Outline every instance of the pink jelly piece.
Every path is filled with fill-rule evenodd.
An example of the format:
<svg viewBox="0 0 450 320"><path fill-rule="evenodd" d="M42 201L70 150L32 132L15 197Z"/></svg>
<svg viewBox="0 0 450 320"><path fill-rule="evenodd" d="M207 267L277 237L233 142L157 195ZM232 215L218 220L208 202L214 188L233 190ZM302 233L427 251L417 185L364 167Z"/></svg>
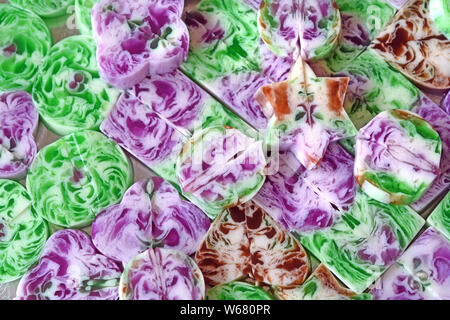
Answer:
<svg viewBox="0 0 450 320"><path fill-rule="evenodd" d="M118 299L118 285L121 273L121 268L115 261L103 255L97 251L88 235L81 231L77 230L66 229L55 232L48 240L37 266L27 272L20 281L17 291L17 299L26 300L111 300Z"/></svg>
<svg viewBox="0 0 450 320"><path fill-rule="evenodd" d="M92 225L92 236L94 245L105 255L121 262L125 265L136 255L155 245L179 250L189 255L194 253L198 249L200 242L210 226L210 222L203 212L194 205L182 199L174 187L159 177L154 176L149 180L142 180L134 184L125 194L120 204L112 206L106 209L97 216Z"/></svg>
<svg viewBox="0 0 450 320"><path fill-rule="evenodd" d="M438 232L430 228L419 236L400 258L397 263L390 268L381 278L376 281L371 290L375 300L434 300L439 299L448 300L450 297L450 242Z"/></svg>
<svg viewBox="0 0 450 320"><path fill-rule="evenodd" d="M257 193L264 180L264 169L266 162L262 147L261 142L247 136L238 130L230 127L217 126L205 129L191 139L180 155L177 165L177 176L183 192L191 194L205 202L220 213L225 207L231 207L249 200Z"/></svg>
<svg viewBox="0 0 450 320"><path fill-rule="evenodd" d="M153 168L159 165L171 157L178 155L181 150L183 142L183 136L176 130L168 124L148 107L140 102L137 98L132 97L125 92L119 99L116 105L102 124L100 128L102 132L132 154L149 167Z"/></svg>
<svg viewBox="0 0 450 320"><path fill-rule="evenodd" d="M267 176L263 186L253 200L270 214L277 221L290 231L306 232L325 228L331 226L336 219L353 203L356 189L356 184L353 174L353 159L338 143L331 143L320 165L312 170L307 170L297 163L293 163L292 158L285 155L280 156L279 170L276 174Z"/></svg>
<svg viewBox="0 0 450 320"><path fill-rule="evenodd" d="M25 174L36 154L37 150L35 141L33 135L37 127L38 121L38 115L31 97L27 92L21 91L16 92L9 92L0 94L0 178L7 178L11 179L20 178Z"/></svg>
<svg viewBox="0 0 450 320"><path fill-rule="evenodd" d="M450 115L450 91L447 93L442 100L441 105L442 109L449 115Z"/></svg>
<svg viewBox="0 0 450 320"><path fill-rule="evenodd" d="M429 122L438 133L442 142L442 150L439 171L439 175L433 182L424 195L417 201L411 205L415 210L420 211L424 209L439 195L450 187L450 114L441 109L432 101L427 97L423 95L413 111ZM447 94L448 104L450 104L450 98ZM442 106L445 107L445 102Z"/></svg>
<svg viewBox="0 0 450 320"><path fill-rule="evenodd" d="M205 287L203 277L200 270L193 260L181 252L176 250L164 249L157 248L147 250L140 254L130 261L123 274L121 279L120 290L120 298L124 300L199 300L204 299L205 291Z"/></svg>
<svg viewBox="0 0 450 320"><path fill-rule="evenodd" d="M261 37L272 50L277 54L283 56L290 56L297 59L300 51L304 60L317 60L326 57L331 51L336 44L341 30L341 23L339 10L334 0L266 0L260 4L258 21L258 25Z"/></svg>
<svg viewBox="0 0 450 320"><path fill-rule="evenodd" d="M123 0L119 1L107 0L100 0L94 7L92 12L93 32L98 46L97 57L100 73L103 79L112 85L122 89L129 88L143 80L147 75L168 73L176 69L186 59L189 45L189 33L185 24L181 19L181 15L184 3L180 0Z"/></svg>
<svg viewBox="0 0 450 320"><path fill-rule="evenodd" d="M142 102L149 105L153 111L168 122L177 127L177 129L187 135L195 129L195 126L200 119L202 108L209 97L204 90L203 90L178 70L164 75L156 75L146 78L130 90L130 93L136 97Z"/></svg>

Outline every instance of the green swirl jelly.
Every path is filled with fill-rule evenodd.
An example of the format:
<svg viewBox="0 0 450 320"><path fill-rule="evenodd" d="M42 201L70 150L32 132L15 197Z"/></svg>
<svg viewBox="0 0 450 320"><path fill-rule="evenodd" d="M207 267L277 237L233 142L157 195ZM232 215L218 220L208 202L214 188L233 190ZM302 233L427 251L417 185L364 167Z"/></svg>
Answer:
<svg viewBox="0 0 450 320"><path fill-rule="evenodd" d="M228 283L219 285L212 288L207 292L206 296L206 300L276 300L273 296L260 287L253 285L249 283L237 281L233 281Z"/></svg>
<svg viewBox="0 0 450 320"><path fill-rule="evenodd" d="M428 218L427 223L432 226L439 231L444 235L450 240L450 191L444 198L434 210Z"/></svg>
<svg viewBox="0 0 450 320"><path fill-rule="evenodd" d="M88 129L97 130L102 122L116 102L120 92L103 81L100 77L96 60L96 45L94 39L88 36L71 36L57 43L50 51L46 58L33 87L33 99L42 119L49 129L59 135L66 135L81 129Z"/></svg>
<svg viewBox="0 0 450 320"><path fill-rule="evenodd" d="M53 18L63 16L68 13L68 8L74 4L74 0L10 0L11 3L20 7L25 8L34 12L38 15L44 18Z"/></svg>
<svg viewBox="0 0 450 320"><path fill-rule="evenodd" d="M15 181L0 179L0 283L12 281L22 276L38 259L42 251L49 233L48 226L44 220L37 214L31 204L31 198L24 187Z"/></svg>
<svg viewBox="0 0 450 320"><path fill-rule="evenodd" d="M124 153L116 143L97 132L88 130L82 130L64 137L41 149L37 155L29 171L26 182L35 207L38 214L48 221L56 225L64 227L82 227L90 224L101 210L113 204L118 203L132 182L133 177L131 165Z"/></svg>
<svg viewBox="0 0 450 320"><path fill-rule="evenodd" d="M38 70L49 50L52 44L52 37L44 21L36 15L30 11L7 4L0 4L0 91L30 90L35 77L38 73Z"/></svg>
<svg viewBox="0 0 450 320"><path fill-rule="evenodd" d="M77 26L81 34L92 35L92 29L91 16L93 5L99 1L97 0L75 0L75 8L76 20Z"/></svg>

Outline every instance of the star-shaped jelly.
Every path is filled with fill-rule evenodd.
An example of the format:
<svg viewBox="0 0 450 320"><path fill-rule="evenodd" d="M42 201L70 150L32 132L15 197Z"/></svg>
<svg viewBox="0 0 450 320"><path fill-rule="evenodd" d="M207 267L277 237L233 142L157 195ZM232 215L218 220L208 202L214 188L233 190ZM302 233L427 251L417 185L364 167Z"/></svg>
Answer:
<svg viewBox="0 0 450 320"><path fill-rule="evenodd" d="M278 145L280 151L291 151L302 165L311 170L318 165L322 159L330 142L355 136L358 132L343 108L343 104L349 80L347 77L317 77L314 73L300 58L293 67L289 80L275 83L261 87L254 97L263 108L266 115L270 119L267 132L267 142L269 146Z"/></svg>

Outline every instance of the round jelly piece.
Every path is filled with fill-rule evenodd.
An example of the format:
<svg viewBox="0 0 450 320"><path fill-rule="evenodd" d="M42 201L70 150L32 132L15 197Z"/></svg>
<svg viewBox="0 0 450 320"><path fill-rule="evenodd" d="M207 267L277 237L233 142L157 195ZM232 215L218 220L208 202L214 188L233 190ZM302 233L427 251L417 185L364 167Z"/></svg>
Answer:
<svg viewBox="0 0 450 320"><path fill-rule="evenodd" d="M118 285L122 270L117 262L97 252L88 235L81 230L65 229L56 232L48 239L38 265L28 271L20 281L18 286L16 299L21 300L118 300Z"/></svg>
<svg viewBox="0 0 450 320"><path fill-rule="evenodd" d="M258 192L265 180L264 170L266 162L262 147L262 142L249 137L238 130L230 127L216 126L199 131L187 142L179 156L176 170L183 192L192 195L203 202L211 208L208 212L221 212L226 208L248 201Z"/></svg>
<svg viewBox="0 0 450 320"><path fill-rule="evenodd" d="M22 8L27 9L32 11L38 15L44 18L53 18L63 16L69 13L68 11L69 7L73 5L74 0L10 0L11 3L16 5Z"/></svg>
<svg viewBox="0 0 450 320"><path fill-rule="evenodd" d="M299 52L299 7L298 0L279 1L267 0L262 0L260 6L258 13L258 29L262 39L271 51L280 56L298 56Z"/></svg>
<svg viewBox="0 0 450 320"><path fill-rule="evenodd" d="M362 129L357 136L355 165L354 172L358 183L367 194L374 199L385 203L400 204L409 204L419 199L425 192L439 173L439 167L441 156L441 140L439 135L430 124L418 115L408 111L394 109L380 113Z"/></svg>
<svg viewBox="0 0 450 320"><path fill-rule="evenodd" d="M84 130L64 137L41 149L31 167L27 179L27 187L30 193L37 212L51 223L64 227L81 227L90 224L101 210L120 201L123 195L132 182L132 172L130 164L124 153L116 143L110 140L100 133L88 130Z"/></svg>
<svg viewBox="0 0 450 320"><path fill-rule="evenodd" d="M0 239L1 243L0 250L0 283L12 281L22 276L38 259L44 247L49 232L47 223L40 217L36 213L31 204L31 198L24 187L15 181L0 179Z"/></svg>
<svg viewBox="0 0 450 320"><path fill-rule="evenodd" d="M277 55L297 58L300 52L303 58L307 60L316 60L324 58L329 55L336 45L341 31L341 17L337 6L335 0L284 0L280 1L266 0L262 0L258 14L258 29L263 40L269 48Z"/></svg>
<svg viewBox="0 0 450 320"><path fill-rule="evenodd" d="M0 93L0 178L20 179L25 175L28 168L31 164L36 154L37 150L36 144L33 135L37 128L39 117L31 97L27 92L21 91Z"/></svg>
<svg viewBox="0 0 450 320"><path fill-rule="evenodd" d="M35 77L37 76L39 67L40 67L52 44L52 37L46 24L37 15L30 11L7 4L0 4L0 91L25 90L30 90Z"/></svg>
<svg viewBox="0 0 450 320"><path fill-rule="evenodd" d="M275 298L270 294L263 289L245 282L235 281L216 286L207 291L206 300L275 300Z"/></svg>
<svg viewBox="0 0 450 320"><path fill-rule="evenodd" d="M33 99L40 114L47 127L58 135L66 135L81 129L88 129L97 130L104 119L117 101L120 91L104 82L100 77L96 60L96 50L95 41L90 36L73 36L64 39L52 47L44 62L33 88Z"/></svg>
<svg viewBox="0 0 450 320"><path fill-rule="evenodd" d="M199 300L204 299L205 293L205 286L202 274L199 268L190 257L179 251L170 249L150 248L132 259L128 264L123 273L120 280L119 291L119 296L121 300Z"/></svg>

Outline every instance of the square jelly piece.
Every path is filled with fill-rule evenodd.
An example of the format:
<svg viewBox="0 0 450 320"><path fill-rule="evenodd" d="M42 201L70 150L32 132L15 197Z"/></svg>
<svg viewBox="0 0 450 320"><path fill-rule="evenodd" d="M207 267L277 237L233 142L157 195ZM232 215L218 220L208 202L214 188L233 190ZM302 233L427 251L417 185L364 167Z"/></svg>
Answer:
<svg viewBox="0 0 450 320"><path fill-rule="evenodd" d="M283 288L277 287L275 292L279 298L286 300L365 300L372 300L372 295L365 293L358 295L354 292L342 286L326 266L322 264L320 264L306 281L300 286L292 288Z"/></svg>
<svg viewBox="0 0 450 320"><path fill-rule="evenodd" d="M280 155L278 170L275 174L267 175L265 183L253 200L263 208L276 220L288 230L294 232L308 232L330 227L353 202L356 190L353 172L354 161L350 154L336 143L331 143L320 165L312 170L307 170L297 162L295 158L285 154Z"/></svg>
<svg viewBox="0 0 450 320"><path fill-rule="evenodd" d="M379 113L386 110L397 109L411 110L419 101L420 93L418 89L400 73L394 70L379 56L371 50L366 50L349 64L345 69L338 73L333 74L340 76L349 76L350 80L344 104L344 108L358 130L363 127Z"/></svg>
<svg viewBox="0 0 450 320"><path fill-rule="evenodd" d="M242 0L226 0L222 1L208 0L203 0L194 6L186 9L186 16L185 21L190 33L190 47L187 61L182 64L181 69L190 77L204 86L246 121L258 129L264 129L267 124L267 119L260 107L253 97L258 88L266 84L280 81L286 79L293 63L292 58L281 58L272 53L260 38L257 26L257 11Z"/></svg>
<svg viewBox="0 0 450 320"><path fill-rule="evenodd" d="M156 75L146 78L141 82L129 90L130 93L147 106L161 118L186 136L192 136L195 131L210 127L217 125L225 125L238 129L247 135L252 137L256 137L257 132L241 118L221 104L180 71L176 71L162 75Z"/></svg>
<svg viewBox="0 0 450 320"><path fill-rule="evenodd" d="M438 133L441 139L442 145L442 151L439 169L440 172L438 177L434 180L432 184L425 194L417 201L410 205L417 211L422 211L427 207L441 194L450 187L450 114L442 109L427 97L423 94L413 111L429 122ZM443 101L443 108L445 105L445 98Z"/></svg>
<svg viewBox="0 0 450 320"><path fill-rule="evenodd" d="M414 277L407 272L399 263L395 263L379 278L371 288L370 291L373 296L374 300L435 300L436 298L433 293L426 289L426 287L421 286Z"/></svg>
<svg viewBox="0 0 450 320"><path fill-rule="evenodd" d="M361 293L371 284L397 259L419 231L425 221L409 207L388 205L369 198L362 191L358 191L355 201L351 209L342 215L340 219L329 228L301 235L297 233L296 236L304 246L332 271L344 284L357 293Z"/></svg>
<svg viewBox="0 0 450 320"><path fill-rule="evenodd" d="M346 66L351 65L351 61L354 59L369 46L371 42L391 20L395 13L395 9L388 1L380 0L367 0L363 1L355 0L336 0L337 5L341 14L342 28L338 44L334 51L324 60L319 63L320 66L329 72L338 72L344 69Z"/></svg>
<svg viewBox="0 0 450 320"><path fill-rule="evenodd" d="M450 192L448 192L444 198L434 210L427 220L427 223L433 227L440 232L450 240Z"/></svg>
<svg viewBox="0 0 450 320"><path fill-rule="evenodd" d="M440 299L446 300L450 299L450 273L448 272L450 263L450 242L441 234L432 228L428 228L425 232L421 234L401 257L396 264L391 267L375 284L371 290L375 299L387 299L418 300L429 299L433 300Z"/></svg>
<svg viewBox="0 0 450 320"><path fill-rule="evenodd" d="M109 115L103 122L100 128L103 133L116 142L160 176L172 183L177 183L175 172L175 166L177 157L181 150L183 145L188 140L181 133L136 98L127 93L123 93Z"/></svg>

